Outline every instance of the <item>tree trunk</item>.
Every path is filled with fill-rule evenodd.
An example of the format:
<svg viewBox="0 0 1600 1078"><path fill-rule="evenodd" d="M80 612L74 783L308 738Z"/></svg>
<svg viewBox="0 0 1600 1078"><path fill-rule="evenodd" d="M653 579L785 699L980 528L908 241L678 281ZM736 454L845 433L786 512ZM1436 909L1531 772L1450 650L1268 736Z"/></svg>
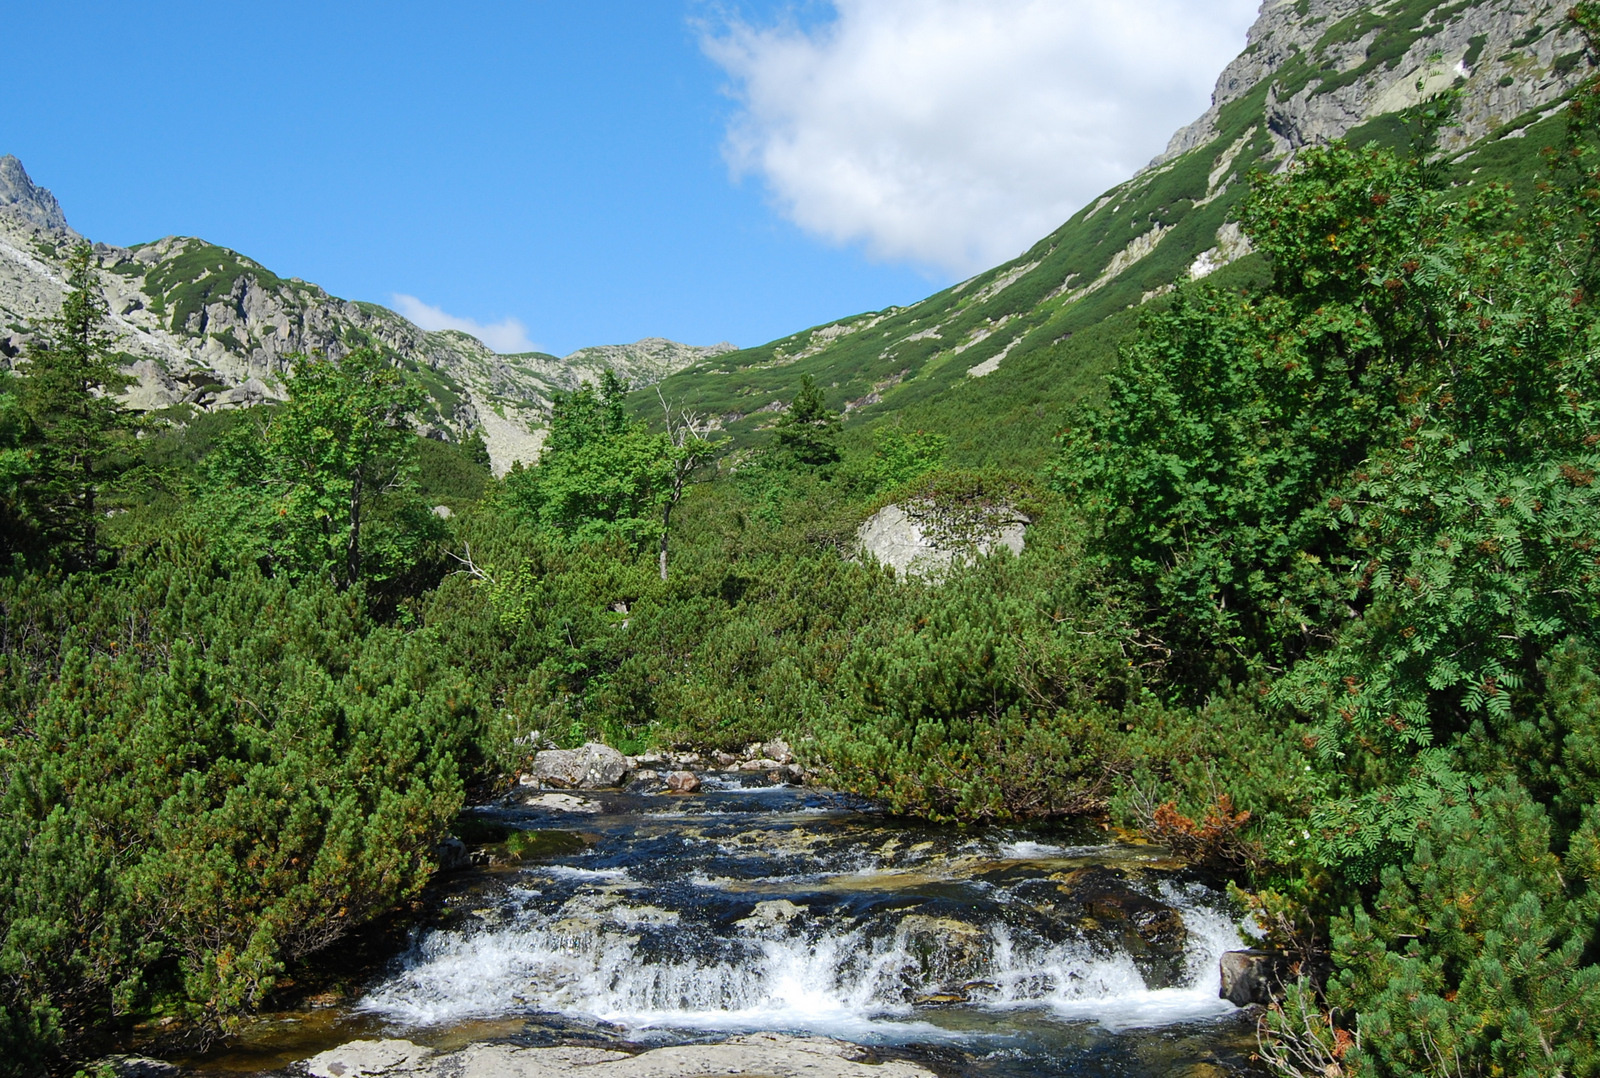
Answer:
<svg viewBox="0 0 1600 1078"><path fill-rule="evenodd" d="M673 503L670 499L664 507L663 516L663 527L659 544L659 571L661 580L665 582L668 578L668 531Z"/></svg>
<svg viewBox="0 0 1600 1078"><path fill-rule="evenodd" d="M349 507L349 532L347 546L344 587L348 588L354 584L359 577L360 567L360 542L362 477L358 471L352 486Z"/></svg>

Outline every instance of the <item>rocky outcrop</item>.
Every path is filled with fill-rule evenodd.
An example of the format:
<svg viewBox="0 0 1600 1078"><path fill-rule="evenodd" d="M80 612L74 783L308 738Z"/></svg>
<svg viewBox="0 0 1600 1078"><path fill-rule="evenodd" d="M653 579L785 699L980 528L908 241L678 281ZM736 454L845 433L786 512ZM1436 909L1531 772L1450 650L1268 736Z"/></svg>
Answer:
<svg viewBox="0 0 1600 1078"><path fill-rule="evenodd" d="M1580 39L1567 28L1565 13L1570 4L1551 0L1486 0L1465 4L1442 1L1426 11L1398 13L1411 21L1390 17L1379 4L1357 0L1267 0L1248 35L1246 49L1226 67L1216 83L1210 108L1194 123L1176 132L1155 167L1215 140L1223 109L1268 83L1264 115L1278 155L1287 154L1301 146L1335 139L1373 118L1413 106L1426 97L1459 83L1462 93L1459 126L1445 129L1440 146L1447 153L1470 145L1501 126L1563 97L1587 74L1587 65L1579 61Z"/></svg>
<svg viewBox="0 0 1600 1078"><path fill-rule="evenodd" d="M49 190L35 185L27 174L18 158L8 154L0 157L0 210L32 227L52 231L69 232L66 219L57 200Z"/></svg>
<svg viewBox="0 0 1600 1078"><path fill-rule="evenodd" d="M532 1048L509 1044L474 1044L455 1052L437 1053L403 1040L355 1041L307 1060L307 1072L314 1078L573 1078L574 1072L587 1078L699 1078L710 1075L760 1075L769 1078L933 1078L932 1072L916 1064L898 1060L875 1061L865 1048L832 1039L764 1033L735 1037L721 1043L660 1048L635 1054L601 1048L573 1046Z"/></svg>
<svg viewBox="0 0 1600 1078"><path fill-rule="evenodd" d="M649 385L697 362L737 350L729 341L705 347L687 345L662 338L643 338L633 344L597 346L580 349L564 357L561 362L570 369L591 371L596 378L605 368L619 371L635 385Z"/></svg>

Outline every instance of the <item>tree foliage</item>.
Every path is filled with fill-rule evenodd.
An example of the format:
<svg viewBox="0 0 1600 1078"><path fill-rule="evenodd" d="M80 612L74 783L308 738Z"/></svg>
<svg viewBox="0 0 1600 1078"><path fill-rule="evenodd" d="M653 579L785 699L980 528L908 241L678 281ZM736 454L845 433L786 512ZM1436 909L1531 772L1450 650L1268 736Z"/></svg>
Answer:
<svg viewBox="0 0 1600 1078"><path fill-rule="evenodd" d="M838 439L840 428L840 416L828 408L821 391L809 374L803 377L794 398L774 429L771 450L778 461L789 465L811 469L824 468L840 461Z"/></svg>
<svg viewBox="0 0 1600 1078"><path fill-rule="evenodd" d="M338 360L301 358L286 381L288 400L258 423L237 428L207 461L197 503L197 522L202 529L227 536L230 547L292 574L322 576L345 589L363 580L386 581L416 565L428 543L440 535L437 522L417 494L412 420L422 403L422 391L376 351L362 348Z"/></svg>
<svg viewBox="0 0 1600 1078"><path fill-rule="evenodd" d="M666 578L668 542L672 511L684 495L692 475L717 449L698 417L675 412L662 400L666 428L659 432L627 414L624 401L628 385L608 369L598 389L585 381L576 392L554 396L549 431L537 466L513 472L506 484L505 504L518 516L548 532L582 544L618 540L639 549L652 542L657 544L660 574Z"/></svg>

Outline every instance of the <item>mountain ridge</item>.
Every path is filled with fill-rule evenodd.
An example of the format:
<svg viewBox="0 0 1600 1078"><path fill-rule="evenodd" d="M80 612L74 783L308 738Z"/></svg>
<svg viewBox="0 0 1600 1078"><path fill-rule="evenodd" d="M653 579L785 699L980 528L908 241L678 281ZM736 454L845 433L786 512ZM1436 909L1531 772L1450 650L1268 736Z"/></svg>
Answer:
<svg viewBox="0 0 1600 1078"><path fill-rule="evenodd" d="M611 369L637 386L649 385L691 363L732 350L730 343L700 348L658 338L581 349L564 358L540 353L498 354L469 334L454 330L426 331L383 305L340 299L297 277L283 278L248 257L198 238L174 235L129 248L93 243L101 290L125 368L136 380L123 398L130 407L181 421L187 412L239 407L279 399L292 356L321 353L334 359L363 344L377 347L409 370L426 389L432 401L420 427L424 434L454 441L475 432L483 435L496 473L538 456L552 393L571 390ZM54 194L33 182L16 156L0 156L0 359L12 365L22 361L36 324L60 310L67 254L86 239L70 227Z"/></svg>
<svg viewBox="0 0 1600 1078"><path fill-rule="evenodd" d="M1444 128L1438 146L1455 182L1526 177L1563 127L1555 113L1588 70L1580 38L1567 27L1564 5L1548 0L1266 0L1240 54L1220 73L1209 108L1195 121L1174 133L1164 153L1016 258L908 306L848 316L759 346L707 359L665 379L668 395L714 417L737 439L748 441L770 424L802 375L810 374L832 406L858 422L895 413L934 429L960 408L992 420L995 407L1028 421L1064 416L1076 401L1092 398L1115 357L1116 340L1137 323L1137 312L1185 282L1222 272L1218 280L1248 280L1263 269L1251 265L1249 243L1233 219L1252 170L1286 168L1301 147L1341 137L1396 146L1408 136L1404 111L1444 90L1459 90L1458 126ZM958 457L977 464L994 441L978 428L951 445ZM1036 464L1049 449L1050 423L1039 423L1042 432L1024 465Z"/></svg>

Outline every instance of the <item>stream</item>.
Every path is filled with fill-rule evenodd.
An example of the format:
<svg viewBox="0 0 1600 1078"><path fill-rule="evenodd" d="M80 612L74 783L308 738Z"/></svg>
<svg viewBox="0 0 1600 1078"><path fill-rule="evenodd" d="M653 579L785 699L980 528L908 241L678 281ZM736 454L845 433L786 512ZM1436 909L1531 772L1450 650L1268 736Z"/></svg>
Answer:
<svg viewBox="0 0 1600 1078"><path fill-rule="evenodd" d="M265 1074L355 1037L400 1037L445 1050L475 1041L639 1047L706 1042L753 1030L821 1034L919 1060L944 1076L1035 1078L1052 1075L1211 1076L1249 1071L1254 1019L1218 997L1218 957L1242 945L1237 919L1221 893L1189 875L1158 848L1109 842L1097 827L939 829L906 822L853 797L730 773L708 774L698 794L671 794L639 784L622 791L555 793L519 789L502 802L469 810L461 828L486 863L443 876L434 886L428 913L395 955L356 994L296 1012L265 1015L225 1049L187 1063L203 1075Z"/></svg>

